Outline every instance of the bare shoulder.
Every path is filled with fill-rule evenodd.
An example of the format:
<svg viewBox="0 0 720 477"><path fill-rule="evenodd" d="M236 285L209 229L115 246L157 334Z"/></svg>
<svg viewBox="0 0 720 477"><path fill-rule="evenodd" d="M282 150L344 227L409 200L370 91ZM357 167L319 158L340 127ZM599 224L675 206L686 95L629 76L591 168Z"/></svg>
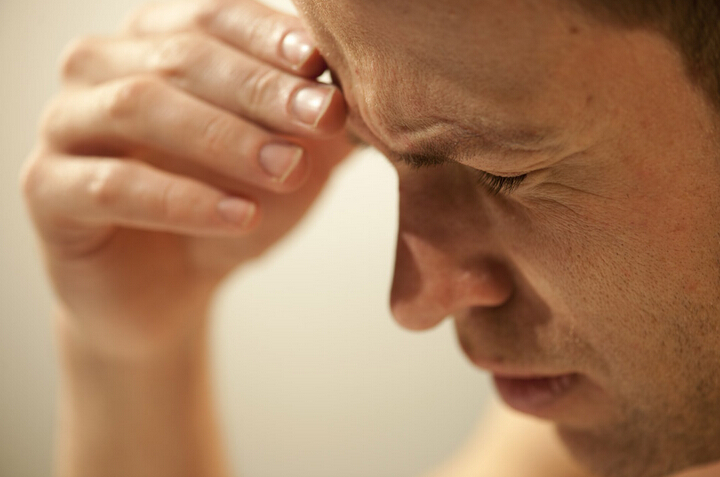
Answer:
<svg viewBox="0 0 720 477"><path fill-rule="evenodd" d="M448 463L423 477L594 477L576 464L565 449L555 432L552 424L517 413L496 402L480 423L476 432L462 449Z"/></svg>

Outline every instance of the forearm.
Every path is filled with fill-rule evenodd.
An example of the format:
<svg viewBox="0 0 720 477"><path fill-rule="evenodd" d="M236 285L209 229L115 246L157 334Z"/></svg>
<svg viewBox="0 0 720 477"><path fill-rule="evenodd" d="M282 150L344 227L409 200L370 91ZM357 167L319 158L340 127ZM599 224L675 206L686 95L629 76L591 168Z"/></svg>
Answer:
<svg viewBox="0 0 720 477"><path fill-rule="evenodd" d="M61 382L56 453L56 477L184 477L225 477L229 475L214 407L206 336L199 336L185 347L165 356L136 360L102 357L78 340L57 320L58 349L60 354Z"/></svg>

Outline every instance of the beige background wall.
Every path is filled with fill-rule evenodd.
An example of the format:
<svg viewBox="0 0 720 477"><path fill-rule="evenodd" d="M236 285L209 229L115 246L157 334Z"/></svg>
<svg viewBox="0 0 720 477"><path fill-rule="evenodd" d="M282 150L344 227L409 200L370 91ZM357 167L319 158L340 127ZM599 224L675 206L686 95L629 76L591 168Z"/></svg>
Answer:
<svg viewBox="0 0 720 477"><path fill-rule="evenodd" d="M450 322L429 333L417 334L398 329L388 313L387 292L392 269L396 212L396 180L390 167L373 151L357 156L342 169L305 225L270 256L233 277L218 298L215 327L215 351L218 393L235 473L248 477L413 476L437 464L461 442L474 425L488 394L486 377L466 363L457 347ZM17 189L17 172L33 142L35 125L43 105L57 88L55 62L65 43L78 34L111 32L118 22L140 0L0 0L0 477L50 476L56 382L53 342L48 322L52 299L39 262Z"/></svg>

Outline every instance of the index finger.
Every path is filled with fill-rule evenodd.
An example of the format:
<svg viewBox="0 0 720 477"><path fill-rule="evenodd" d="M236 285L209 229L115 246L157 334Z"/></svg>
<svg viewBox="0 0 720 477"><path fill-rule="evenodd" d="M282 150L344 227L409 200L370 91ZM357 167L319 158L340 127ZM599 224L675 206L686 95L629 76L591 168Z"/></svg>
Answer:
<svg viewBox="0 0 720 477"><path fill-rule="evenodd" d="M319 76L327 67L314 42L297 17L281 13L266 6L251 0L185 0L183 1L166 1L149 4L141 8L125 23L124 30L136 34L152 34L191 31L202 31L270 64L303 77L312 78Z"/></svg>

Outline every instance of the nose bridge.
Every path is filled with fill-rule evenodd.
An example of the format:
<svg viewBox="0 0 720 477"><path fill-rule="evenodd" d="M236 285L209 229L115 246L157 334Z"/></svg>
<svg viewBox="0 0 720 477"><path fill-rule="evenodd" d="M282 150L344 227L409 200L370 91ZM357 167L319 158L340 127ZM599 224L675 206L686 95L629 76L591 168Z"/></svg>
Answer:
<svg viewBox="0 0 720 477"><path fill-rule="evenodd" d="M493 235L490 220L475 196L469 197L461 190L445 187L436 189L401 183L400 194L400 213L395 270L391 299L393 313L400 324L411 329L424 329L434 326L447 316L470 307L494 307L503 304L512 293L513 285L509 270L504 264L499 245Z"/></svg>

